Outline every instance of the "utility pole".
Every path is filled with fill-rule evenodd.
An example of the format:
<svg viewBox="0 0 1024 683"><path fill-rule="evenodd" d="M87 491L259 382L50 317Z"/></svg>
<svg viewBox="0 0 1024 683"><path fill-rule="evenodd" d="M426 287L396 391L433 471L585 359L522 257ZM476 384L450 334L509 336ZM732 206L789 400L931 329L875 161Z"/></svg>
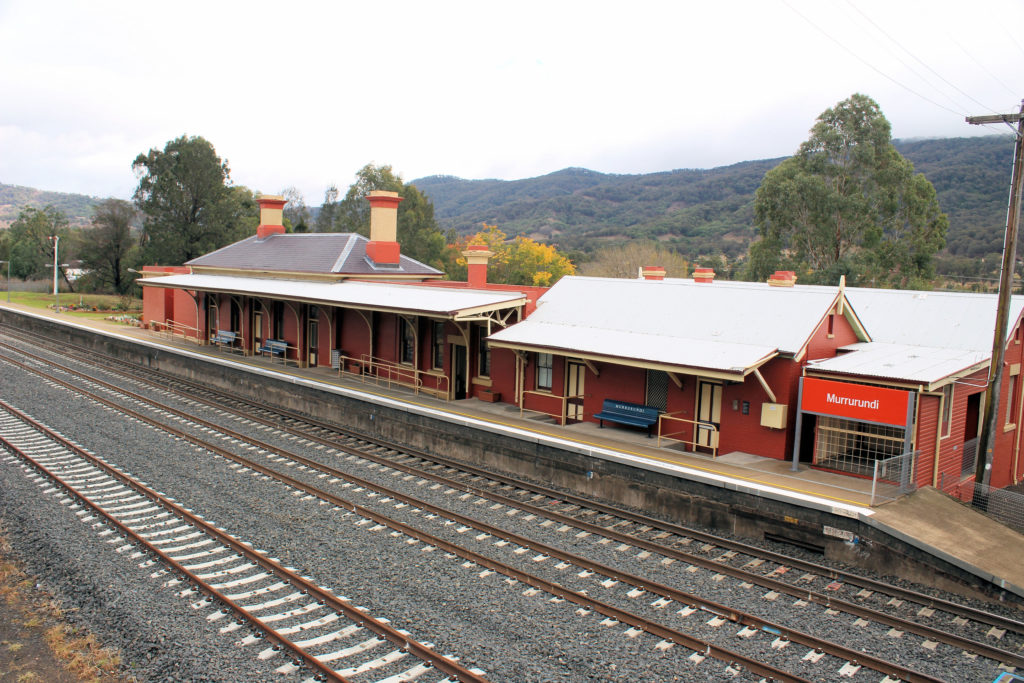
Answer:
<svg viewBox="0 0 1024 683"><path fill-rule="evenodd" d="M1002 371L1014 270L1021 201L1022 171L1024 167L1024 100L1020 111L1014 114L967 117L966 121L973 125L1005 123L1016 133L1011 181L1011 186L1001 268L996 321L985 403L981 437L977 454L975 474L975 490L971 506L983 511L987 510L989 497L987 491L990 478L995 440L998 433L999 395L1002 382ZM1018 126L1013 129L1014 122Z"/></svg>

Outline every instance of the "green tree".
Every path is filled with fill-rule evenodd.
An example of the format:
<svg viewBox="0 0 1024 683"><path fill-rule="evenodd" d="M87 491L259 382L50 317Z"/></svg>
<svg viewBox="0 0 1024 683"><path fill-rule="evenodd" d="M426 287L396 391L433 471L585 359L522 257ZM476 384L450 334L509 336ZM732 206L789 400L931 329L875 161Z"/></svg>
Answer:
<svg viewBox="0 0 1024 683"><path fill-rule="evenodd" d="M218 157L212 144L201 137L182 136L167 143L162 151L154 148L134 159L133 168L140 180L133 199L144 216L143 226L146 255L149 260L169 264L180 264L244 237L255 223L257 210L251 193L246 188L231 187L229 165Z"/></svg>
<svg viewBox="0 0 1024 683"><path fill-rule="evenodd" d="M334 225L338 210L338 201L339 191L336 185L332 185L326 190L323 202L317 214L315 221L315 228L316 232L330 232L334 231Z"/></svg>
<svg viewBox="0 0 1024 683"><path fill-rule="evenodd" d="M380 166L367 164L356 175L356 182L351 185L343 199L338 203L329 202L334 188L329 189L318 220L318 229L336 232L350 232L369 236L370 220L370 206L365 197L369 192L379 190L397 192L404 200L398 205L397 226L397 240L401 246L402 254L436 268L443 268L446 239L435 221L433 202L413 185L404 183L399 175L394 174L390 165Z"/></svg>
<svg viewBox="0 0 1024 683"><path fill-rule="evenodd" d="M282 195L287 201L283 211L283 218L288 221L292 232L299 233L309 232L311 225L310 213L305 203L302 193L295 186L291 186L282 191Z"/></svg>
<svg viewBox="0 0 1024 683"><path fill-rule="evenodd" d="M666 277L685 277L689 270L689 262L679 254L655 242L647 240L631 240L622 246L603 248L596 252L591 260L581 264L579 270L581 275L601 277L626 278L637 278L641 267L646 266L658 266L666 268Z"/></svg>
<svg viewBox="0 0 1024 683"><path fill-rule="evenodd" d="M796 155L766 173L755 197L755 221L762 239L750 247L747 277L761 281L778 268L795 269L803 281L833 284L844 274L853 283L908 287L922 284L933 275L932 257L944 246L948 220L939 208L933 186L892 146L890 125L873 99L859 93L822 113Z"/></svg>
<svg viewBox="0 0 1024 683"><path fill-rule="evenodd" d="M133 205L127 201L108 198L95 208L92 226L81 232L79 254L89 282L96 288L125 295L132 287L133 281L126 269L133 265L137 241L132 231L132 226L138 215Z"/></svg>
<svg viewBox="0 0 1024 683"><path fill-rule="evenodd" d="M495 226L485 223L482 230L464 241L449 245L449 250L459 254L456 264L447 274L451 280L465 280L467 273L466 261L460 254L470 244L485 244L493 254L488 263L487 279L488 283L536 286L551 286L563 276L575 274L575 266L553 246L539 243L522 235L508 241L506 234Z"/></svg>
<svg viewBox="0 0 1024 683"><path fill-rule="evenodd" d="M9 228L11 270L12 276L22 278L52 278L55 245L51 237L55 236L59 237L58 258L65 263L73 257L74 253L69 235L68 221L64 213L48 204L42 209L28 207L21 210L17 218ZM60 272L70 291L74 289L63 268L58 264Z"/></svg>

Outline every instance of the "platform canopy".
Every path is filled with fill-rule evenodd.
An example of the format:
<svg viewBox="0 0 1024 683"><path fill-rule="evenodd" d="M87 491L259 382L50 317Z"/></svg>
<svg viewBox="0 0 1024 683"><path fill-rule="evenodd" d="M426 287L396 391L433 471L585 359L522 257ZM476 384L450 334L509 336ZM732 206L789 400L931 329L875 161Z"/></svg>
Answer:
<svg viewBox="0 0 1024 683"><path fill-rule="evenodd" d="M528 319L487 338L493 347L552 353L584 359L741 381L745 376L778 355L799 356L842 293L838 288L773 287L762 283L725 282L697 283L688 279L641 280L582 277L564 277L538 300L537 310ZM848 305L844 311L863 339L868 339Z"/></svg>
<svg viewBox="0 0 1024 683"><path fill-rule="evenodd" d="M518 292L509 292L446 288L382 282L361 282L349 280L337 282L314 282L294 280L194 274L179 274L167 276L142 278L139 282L142 286L206 292L212 292L308 303L312 304L463 320L475 320L492 312L523 306L526 302L526 295Z"/></svg>
<svg viewBox="0 0 1024 683"><path fill-rule="evenodd" d="M822 373L880 379L890 382L902 382L923 386L925 390L930 391L958 378L966 376L988 366L991 350L969 350L941 347L921 346L873 341L855 344L840 348L840 354L833 358L809 362L807 368L808 374L817 375Z"/></svg>

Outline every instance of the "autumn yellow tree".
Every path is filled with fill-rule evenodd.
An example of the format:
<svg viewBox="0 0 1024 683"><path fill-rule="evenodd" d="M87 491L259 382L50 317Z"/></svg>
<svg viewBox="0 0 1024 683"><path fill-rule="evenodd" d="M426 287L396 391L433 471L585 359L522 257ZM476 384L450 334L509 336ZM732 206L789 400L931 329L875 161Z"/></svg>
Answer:
<svg viewBox="0 0 1024 683"><path fill-rule="evenodd" d="M484 244L493 254L488 263L488 282L517 285L550 286L566 275L575 274L575 267L572 262L553 247L521 236L508 240L507 235L496 226L484 223L482 230L465 240L449 246L458 255L448 274L452 280L463 280L466 276L466 264L460 253L470 244Z"/></svg>

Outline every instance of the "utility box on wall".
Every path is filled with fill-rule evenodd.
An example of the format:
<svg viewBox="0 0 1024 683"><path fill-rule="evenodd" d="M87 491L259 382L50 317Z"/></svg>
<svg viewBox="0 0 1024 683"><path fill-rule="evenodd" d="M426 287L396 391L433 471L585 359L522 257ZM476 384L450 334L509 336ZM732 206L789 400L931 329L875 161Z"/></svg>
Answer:
<svg viewBox="0 0 1024 683"><path fill-rule="evenodd" d="M776 429L785 429L787 421L788 408L787 404L768 403L762 403L761 416L760 425L766 427Z"/></svg>

